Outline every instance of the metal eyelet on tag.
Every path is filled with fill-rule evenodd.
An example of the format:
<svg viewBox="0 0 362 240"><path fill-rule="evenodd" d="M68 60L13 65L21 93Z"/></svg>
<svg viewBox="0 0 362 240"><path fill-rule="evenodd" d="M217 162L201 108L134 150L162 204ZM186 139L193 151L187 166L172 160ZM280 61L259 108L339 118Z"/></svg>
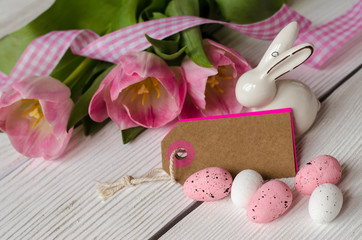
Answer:
<svg viewBox="0 0 362 240"><path fill-rule="evenodd" d="M183 140L180 140L173 142L169 147L167 151L167 158L169 159L172 153L175 149L183 149L184 151L180 154L176 155L175 159L174 160L174 166L178 168L181 168L186 167L192 163L195 157L195 152L194 147L188 142Z"/></svg>

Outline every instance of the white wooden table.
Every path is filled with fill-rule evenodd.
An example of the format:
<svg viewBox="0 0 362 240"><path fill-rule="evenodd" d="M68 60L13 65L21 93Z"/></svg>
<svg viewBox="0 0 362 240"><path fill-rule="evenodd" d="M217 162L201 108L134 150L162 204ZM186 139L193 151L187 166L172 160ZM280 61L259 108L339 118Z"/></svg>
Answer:
<svg viewBox="0 0 362 240"><path fill-rule="evenodd" d="M168 182L147 183L124 189L104 203L99 197L95 189L94 180L113 182L125 174L139 177L154 168L161 167L161 140L170 129L172 124L158 129L147 130L129 145L122 145L121 134L115 124L110 123L93 137L83 137L80 129L76 131L64 156L56 161L45 161L41 159L32 159L22 156L13 149L5 134L0 134L0 239L189 239L362 239L362 192L361 188L362 158L362 33L360 32L337 52L320 70L302 66L285 76L298 79L310 86L323 103L317 120L313 127L297 144L298 165L302 166L314 157L323 154L334 155L342 163L343 173L339 186L344 194L344 204L340 214L333 222L323 225L318 225L311 220L308 213L308 197L297 193L293 185L294 178L283 179L292 189L294 198L292 207L285 215L268 224L256 224L249 221L246 216L246 210L236 208L228 197L220 201L200 203L190 200L183 194L182 186ZM52 0L0 0L0 37L29 21L51 4ZM313 26L321 25L346 12L357 0L301 0L292 2L290 6L313 21ZM255 66L270 43L249 38L229 29L221 29L216 35L220 42L239 51Z"/></svg>

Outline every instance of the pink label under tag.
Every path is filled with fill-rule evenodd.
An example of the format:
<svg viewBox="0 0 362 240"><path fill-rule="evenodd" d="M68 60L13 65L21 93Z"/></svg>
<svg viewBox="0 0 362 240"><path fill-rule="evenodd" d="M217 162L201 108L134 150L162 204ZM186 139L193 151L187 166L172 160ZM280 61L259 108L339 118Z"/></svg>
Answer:
<svg viewBox="0 0 362 240"><path fill-rule="evenodd" d="M292 114L292 110L289 108L273 110L210 117L180 120L162 141L162 164L165 171L169 172L169 159L173 151L177 149L184 149L184 156L176 156L174 161L175 177L176 181L182 184L190 175L202 169L209 167L221 167L226 169L234 176L241 171L245 169L252 169L258 171L265 179L291 177L295 176L297 169Z"/></svg>

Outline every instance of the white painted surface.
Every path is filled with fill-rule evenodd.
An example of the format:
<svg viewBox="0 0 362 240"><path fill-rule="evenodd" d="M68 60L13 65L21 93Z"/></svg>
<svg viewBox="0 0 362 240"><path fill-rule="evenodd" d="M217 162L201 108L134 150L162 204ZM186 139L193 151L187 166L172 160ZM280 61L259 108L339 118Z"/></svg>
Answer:
<svg viewBox="0 0 362 240"><path fill-rule="evenodd" d="M38 16L47 9L53 4L55 0L0 0L0 38L24 26Z"/></svg>
<svg viewBox="0 0 362 240"><path fill-rule="evenodd" d="M361 92L362 86L362 70L344 84L325 101L314 128L300 140L297 146L299 166L303 166L314 157L325 154L335 156L342 165L342 179L338 185L344 196L344 204L340 213L335 220L328 224L320 225L315 223L309 216L308 205L309 196L298 193L294 187L294 178L282 179L293 190L293 202L291 208L282 216L269 224L256 224L249 221L246 216L246 210L236 207L232 203L231 198L227 198L221 201L204 203L190 214L164 235L162 239L171 239L176 235L180 239L361 239L362 212L361 203L362 191L361 187L362 157L362 126L361 122L362 114L362 96Z"/></svg>
<svg viewBox="0 0 362 240"><path fill-rule="evenodd" d="M16 153L4 135L0 137L1 160L0 167L0 236L4 239L87 239L91 238L106 239L146 239L158 231L193 202L184 196L181 186L165 182L150 183L122 190L106 202L102 202L96 193L93 180L114 181L125 174L140 177L151 169L161 166L160 142L169 129L171 125L158 129L147 130L132 143L128 145L122 145L120 132L114 124L110 123L96 135L88 138L82 136L81 129L74 135L65 155L58 161L45 161L41 159L27 159ZM331 154L341 161L343 169L343 176L340 186L345 195L345 203L339 216L331 224L319 226L311 224L307 208L308 198L295 193L294 204L287 214L276 221L266 225L254 225L246 219L245 211L235 209L229 198L212 203L205 203L189 214L172 229L164 235L164 239L245 239L265 236L269 239L303 238L307 239L340 236L344 239L358 239L362 225L360 177L362 153L361 124L362 111L361 106L361 71L344 84L322 104L322 109L315 125L298 143L298 157L301 166L318 154ZM288 74L290 78L300 80L309 85L317 96L321 96L350 72L362 63L361 49L361 33L346 44L323 68L318 70L303 66ZM356 1L303 0L293 2L291 7L312 20L314 26L322 24L347 11ZM255 65L259 62L269 43L249 38L227 29L222 29L217 36L222 43L239 51ZM15 28L21 26L13 20L18 16L4 10L8 6L13 5L14 0L0 0L0 12L9 17L0 18L0 33L7 31L4 26ZM25 12L36 16L44 9L43 0L18 0L17 6L21 8L21 3L40 3L27 8ZM285 179L291 188L293 179ZM18 14L22 14L25 10L18 10Z"/></svg>
<svg viewBox="0 0 362 240"><path fill-rule="evenodd" d="M126 174L136 177L140 177L151 169L160 166L160 150L159 141L166 133L169 128L154 129L147 131L135 141L128 145L122 145L121 136L115 124L108 124L103 131L92 137L84 138L79 134L74 138L66 155L60 161L45 161L41 159L33 159L20 167L0 181L0 227L0 235L5 238L52 238L57 237L64 238L69 235L73 238L85 238L97 236L101 238L116 233L117 238L122 239L129 237L136 239L143 239L154 232L192 202L184 196L180 185L167 182L148 183L132 188L124 189L106 202L102 202L95 190L94 180L113 181Z"/></svg>

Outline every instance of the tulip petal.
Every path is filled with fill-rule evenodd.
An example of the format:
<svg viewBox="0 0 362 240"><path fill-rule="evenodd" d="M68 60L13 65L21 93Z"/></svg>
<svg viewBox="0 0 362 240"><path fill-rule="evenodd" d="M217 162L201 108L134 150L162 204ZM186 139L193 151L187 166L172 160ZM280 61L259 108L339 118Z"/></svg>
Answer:
<svg viewBox="0 0 362 240"><path fill-rule="evenodd" d="M160 87L160 98L157 97L157 92L153 91L148 95L147 100L143 106L141 97L132 102L131 93L128 91L120 93L120 102L122 102L130 118L137 124L147 128L150 128L162 126L176 118L180 111L180 107L178 103L175 99L171 94L167 92L163 86Z"/></svg>
<svg viewBox="0 0 362 240"><path fill-rule="evenodd" d="M40 99L55 102L60 102L70 98L70 90L68 87L58 80L48 76L44 76L38 77L39 76L34 76L15 83L13 86L22 96L22 98L29 99Z"/></svg>
<svg viewBox="0 0 362 240"><path fill-rule="evenodd" d="M174 81L174 74L167 65L161 58L154 54L147 52L139 52L135 53L131 53L123 55L120 60L122 69L125 73L125 75L117 81L120 84L118 90L121 91L125 88L133 84L145 79L149 77L153 77L159 80L160 82L169 93L173 94L177 94L178 89ZM128 78L124 78L127 74Z"/></svg>
<svg viewBox="0 0 362 240"><path fill-rule="evenodd" d="M74 105L71 99L67 99L67 100L60 102L57 103L48 101L41 100L39 101L41 105L43 110L44 116L47 121L52 126L53 132L55 135L59 135L64 133L66 131L67 127L67 123L72 109Z"/></svg>
<svg viewBox="0 0 362 240"><path fill-rule="evenodd" d="M115 101L118 97L120 92L124 89L131 85L139 82L145 79L146 78L141 77L138 73L127 74L123 68L119 65L118 65L111 71L110 76L107 76L105 80L110 79L110 96L112 101Z"/></svg>
<svg viewBox="0 0 362 240"><path fill-rule="evenodd" d="M183 108L179 116L179 119L196 118L204 117L205 115L197 108L189 94L187 94L186 97L183 107Z"/></svg>
<svg viewBox="0 0 362 240"><path fill-rule="evenodd" d="M184 70L187 83L188 92L191 97L197 106L203 109L206 105L205 98L205 91L207 79L210 76L216 75L217 73L217 69L213 67L211 68L204 68L197 65L189 58L185 57L184 61L182 63L182 67Z"/></svg>
<svg viewBox="0 0 362 240"><path fill-rule="evenodd" d="M123 55L120 60L121 64L115 67L107 76L103 81L90 103L89 112L91 118L96 121L104 120L108 116L117 124L120 129L124 130L132 127L141 126L148 128L158 127L164 125L177 117L181 110L186 94L186 82L183 71L180 67L168 67L166 63L159 57L149 52L138 52ZM103 112L106 107L107 113Z"/></svg>
<svg viewBox="0 0 362 240"><path fill-rule="evenodd" d="M64 130L62 134L55 135L52 130L52 126L43 117L35 127L33 127L33 121L28 118L21 115L25 112L24 104L17 102L6 108L8 113L5 122L5 130L12 144L17 151L29 157L39 157L41 156L45 159L53 159L62 154L70 138L72 130L67 133L64 128Z"/></svg>
<svg viewBox="0 0 362 240"><path fill-rule="evenodd" d="M104 79L93 96L90 102L88 110L90 118L94 121L98 122L102 122L108 118L108 115L106 103L104 99L104 93L109 90L109 86L118 73L119 69L118 70L118 66L114 67L110 72Z"/></svg>
<svg viewBox="0 0 362 240"><path fill-rule="evenodd" d="M88 110L90 118L94 121L97 122L102 122L108 118L108 115L106 103L104 99L104 89L100 87L94 95L91 100L89 106Z"/></svg>
<svg viewBox="0 0 362 240"><path fill-rule="evenodd" d="M12 144L17 151L29 157L42 157L45 159L52 159L56 158L62 154L71 136L72 128L68 133L66 127L73 104L70 98L70 92L69 88L59 81L50 77L30 77L25 80L15 83L9 91L3 96L8 96L7 100L10 104L4 107L0 107L0 127L8 136Z"/></svg>
<svg viewBox="0 0 362 240"><path fill-rule="evenodd" d="M13 88L9 88L4 91L0 91L0 108L3 107L7 106L21 99L22 98L20 93L14 89Z"/></svg>
<svg viewBox="0 0 362 240"><path fill-rule="evenodd" d="M192 100L186 100L184 108L181 114L181 117L199 116L198 110L205 116L224 115L226 114L239 113L243 108L236 99L234 91L237 81L241 74L251 69L251 68L247 61L237 52L213 41L209 40L203 40L204 46L208 58L213 65L213 68L204 68L197 65L190 61L190 59L185 59L182 64L185 72L188 85L188 92ZM195 103L195 108L192 109L191 102Z"/></svg>
<svg viewBox="0 0 362 240"><path fill-rule="evenodd" d="M159 95L154 91L150 92L144 105L141 98L137 98L132 102L131 92L123 92L120 94L121 100L130 117L133 121L139 125L144 127L149 128L159 127L164 125L176 118L179 114L183 105L185 99L186 93L186 82L184 76L183 70L179 67L174 67L170 69L174 74L171 79L166 80L173 84L178 91L174 94L167 91L163 84L159 87L160 94Z"/></svg>
<svg viewBox="0 0 362 240"><path fill-rule="evenodd" d="M222 51L217 51L229 59L230 59L231 63L234 67L235 71L236 71L234 76L232 77L237 77L236 74L237 73L240 75L247 71L251 70L252 68L247 60L241 56L241 54L233 49L228 48L225 46L209 39L204 39L205 48L212 48L217 49ZM228 65L227 64L226 62L218 62L210 56L207 56L211 58L212 58L213 64L214 64L218 66L224 65Z"/></svg>
<svg viewBox="0 0 362 240"><path fill-rule="evenodd" d="M21 105L19 101L18 103L14 103L8 106L0 108L0 130L4 132L6 132L6 122L9 115L17 109ZM25 109L24 110L25 112Z"/></svg>
<svg viewBox="0 0 362 240"><path fill-rule="evenodd" d="M214 90L206 91L206 105L205 109L201 110L205 116L228 115L228 114L239 113L243 110L243 106L239 104L235 96L234 91L236 83L235 81L224 81L223 84L220 84L220 88L222 88L224 92L220 93Z"/></svg>
<svg viewBox="0 0 362 240"><path fill-rule="evenodd" d="M125 108L122 104L118 98L114 101L111 100L110 94L109 87L104 89L104 93L103 97L106 104L107 115L112 119L112 121L116 123L118 127L122 130L138 126L138 124L133 121L132 120L129 116Z"/></svg>
<svg viewBox="0 0 362 240"><path fill-rule="evenodd" d="M179 89L178 93L174 95L176 100L178 103L180 109L181 109L184 103L186 97L187 89L187 84L184 71L183 70L181 67L170 67L171 71L173 71L175 78L177 82L178 89Z"/></svg>

